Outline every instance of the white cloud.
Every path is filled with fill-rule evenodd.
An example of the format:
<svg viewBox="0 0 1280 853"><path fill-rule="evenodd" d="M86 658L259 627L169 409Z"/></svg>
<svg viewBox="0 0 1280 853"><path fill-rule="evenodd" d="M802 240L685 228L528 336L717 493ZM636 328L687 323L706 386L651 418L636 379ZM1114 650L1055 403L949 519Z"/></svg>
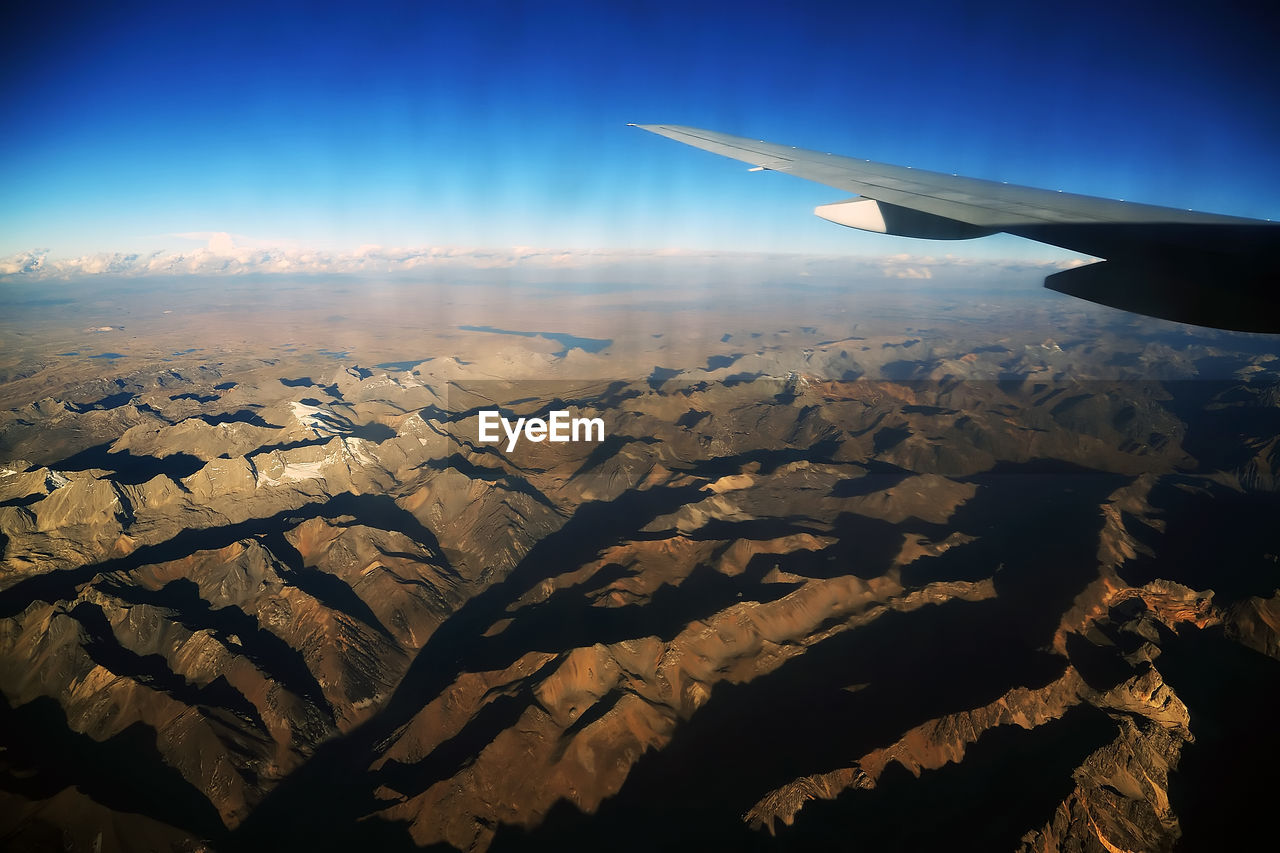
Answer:
<svg viewBox="0 0 1280 853"><path fill-rule="evenodd" d="M932 279L933 275L932 271L929 267L911 266L886 266L884 270L884 275L889 278L910 279Z"/></svg>
<svg viewBox="0 0 1280 853"><path fill-rule="evenodd" d="M0 276L25 275L34 275L39 273L44 265L47 256L50 250L46 249L37 249L20 253L0 260Z"/></svg>
<svg viewBox="0 0 1280 853"><path fill-rule="evenodd" d="M646 264L663 273L717 280L759 280L802 277L852 282L934 278L937 271L962 272L969 276L1016 272L1031 277L1073 266L1080 261L1004 261L952 256L856 256L680 250L553 249L523 246L504 249L465 247L388 247L365 244L352 251L328 251L295 246L269 245L260 240L224 232L187 232L168 236L206 244L191 249L154 251L150 253L103 253L56 260L46 248L0 258L0 281L68 281L101 276L122 277L193 275L197 276L351 274L452 274L468 271L513 270L533 278L557 279L569 273L635 281L636 265Z"/></svg>

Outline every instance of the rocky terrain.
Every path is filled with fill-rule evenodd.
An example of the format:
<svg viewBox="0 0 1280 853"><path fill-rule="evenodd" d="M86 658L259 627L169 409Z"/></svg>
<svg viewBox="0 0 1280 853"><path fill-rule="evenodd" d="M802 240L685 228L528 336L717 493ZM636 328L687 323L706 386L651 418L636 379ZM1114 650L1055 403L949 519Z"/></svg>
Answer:
<svg viewBox="0 0 1280 853"><path fill-rule="evenodd" d="M734 328L696 354L671 360L598 337L516 337L508 320L468 334L503 344L482 359L465 352L377 364L346 354L116 356L76 374L51 354L7 366L0 423L0 848L13 850L522 849L853 849L1117 851L1228 849L1252 836L1278 791L1268 771L1280 753L1271 715L1280 696L1280 388L1274 354L1145 338L1125 352L1101 351L1095 337L987 336L978 344L933 332L836 334L829 328ZM479 410L529 416L564 408L606 422L602 443L497 445L476 440Z"/></svg>

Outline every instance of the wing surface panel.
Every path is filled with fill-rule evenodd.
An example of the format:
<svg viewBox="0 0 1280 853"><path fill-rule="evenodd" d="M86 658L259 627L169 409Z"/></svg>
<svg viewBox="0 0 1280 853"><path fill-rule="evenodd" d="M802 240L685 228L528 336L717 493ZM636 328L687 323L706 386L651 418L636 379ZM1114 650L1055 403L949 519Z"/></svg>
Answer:
<svg viewBox="0 0 1280 853"><path fill-rule="evenodd" d="M640 128L707 151L868 197L998 231L1024 225L1096 223L1108 222L1149 224L1156 222L1205 225L1258 223L1258 220L1155 206L1027 187L867 161L676 125L635 125Z"/></svg>

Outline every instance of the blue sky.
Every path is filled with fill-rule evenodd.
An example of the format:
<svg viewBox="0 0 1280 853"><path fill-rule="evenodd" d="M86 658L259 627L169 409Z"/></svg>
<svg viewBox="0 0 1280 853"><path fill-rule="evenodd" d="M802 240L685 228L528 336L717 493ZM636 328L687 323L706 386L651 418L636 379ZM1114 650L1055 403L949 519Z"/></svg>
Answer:
<svg viewBox="0 0 1280 853"><path fill-rule="evenodd" d="M749 174L738 164L626 127L627 122L686 124L889 162L1090 194L1264 218L1280 218L1280 104L1269 21L1243 3L1067 4L775 3L569 3L253 4L90 4L28 9L10 20L0 82L9 116L0 145L0 258L40 248L56 257L182 249L205 245L211 232L228 232L236 244L348 252L362 245L895 253L939 250L912 241L858 234L812 217L812 205L842 198L840 192L777 174ZM1052 258L1063 254L1008 237L945 250Z"/></svg>

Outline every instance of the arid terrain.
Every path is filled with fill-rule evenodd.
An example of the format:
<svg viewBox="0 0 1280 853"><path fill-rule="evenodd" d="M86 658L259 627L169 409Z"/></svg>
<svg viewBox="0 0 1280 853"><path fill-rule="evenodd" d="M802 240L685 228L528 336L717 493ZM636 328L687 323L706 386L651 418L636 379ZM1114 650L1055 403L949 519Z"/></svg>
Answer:
<svg viewBox="0 0 1280 853"><path fill-rule="evenodd" d="M1272 338L1170 327L1035 291L976 304L965 289L849 292L817 283L794 291L676 287L561 289L526 283L364 287L344 282L283 287L11 289L0 337L0 850L784 849L1106 851L1245 849L1275 803L1280 651L1280 355ZM477 441L478 411L529 417L563 409L605 421L604 442L488 444Z"/></svg>

